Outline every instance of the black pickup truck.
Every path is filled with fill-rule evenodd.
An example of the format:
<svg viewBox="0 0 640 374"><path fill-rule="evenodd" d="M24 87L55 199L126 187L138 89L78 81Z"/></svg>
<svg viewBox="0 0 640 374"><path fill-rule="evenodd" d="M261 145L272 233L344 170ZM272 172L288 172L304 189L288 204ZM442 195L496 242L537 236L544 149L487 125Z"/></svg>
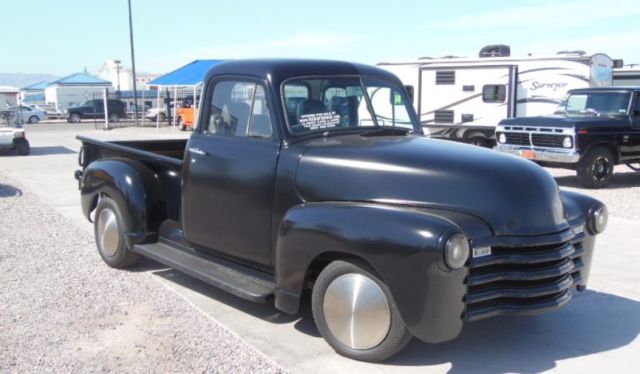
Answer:
<svg viewBox="0 0 640 374"><path fill-rule="evenodd" d="M600 188L609 184L616 164L626 164L633 170L638 171L640 167L632 165L640 162L640 88L609 87L571 90L560 104L554 116L527 117L507 119L500 122L496 130L497 145L495 149L502 152L519 155L546 166L567 168L576 170L580 183L586 188Z"/></svg>
<svg viewBox="0 0 640 374"><path fill-rule="evenodd" d="M499 315L532 315L557 308L569 302L573 290L586 288L596 236L607 226L607 210L603 204L587 196L559 190L553 178L539 166L525 160L473 146L429 139L421 135L421 128L403 85L393 74L370 66L341 62L306 60L239 60L217 64L206 77L198 123L189 140L128 141L105 142L79 137L83 144L78 160L83 169L77 171L83 212L94 224L98 251L107 264L120 269L136 264L144 255L247 300L274 303L276 308L287 313L298 313L303 293L311 292L311 307L319 332L339 354L366 361L381 361L399 351L413 336L432 344L456 338L465 323Z"/></svg>

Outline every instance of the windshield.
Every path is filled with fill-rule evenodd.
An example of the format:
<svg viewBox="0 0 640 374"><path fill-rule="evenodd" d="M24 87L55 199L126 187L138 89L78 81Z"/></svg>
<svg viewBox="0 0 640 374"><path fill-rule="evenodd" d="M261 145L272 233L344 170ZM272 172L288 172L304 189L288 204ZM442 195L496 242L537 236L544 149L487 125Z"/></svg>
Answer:
<svg viewBox="0 0 640 374"><path fill-rule="evenodd" d="M618 92L592 92L590 93L569 94L565 98L559 105L558 112L565 113L568 115L626 115L629 103L630 93Z"/></svg>
<svg viewBox="0 0 640 374"><path fill-rule="evenodd" d="M356 128L369 128L390 127L412 131L421 132L420 125L410 117L410 102L402 89L386 81L354 77L315 77L309 78L289 80L283 85L283 95L284 103L287 113L287 120L290 131L294 134L302 134L318 131L322 132Z"/></svg>

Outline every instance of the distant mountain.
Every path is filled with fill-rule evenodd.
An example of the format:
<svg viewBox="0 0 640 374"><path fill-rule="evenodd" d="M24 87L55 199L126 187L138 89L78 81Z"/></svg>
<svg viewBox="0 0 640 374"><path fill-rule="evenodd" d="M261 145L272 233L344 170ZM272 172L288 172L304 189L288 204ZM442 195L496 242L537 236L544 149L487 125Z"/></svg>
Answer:
<svg viewBox="0 0 640 374"><path fill-rule="evenodd" d="M60 77L55 75L47 74L13 73L0 73L0 85L11 86L21 88L44 80L50 82L59 79Z"/></svg>

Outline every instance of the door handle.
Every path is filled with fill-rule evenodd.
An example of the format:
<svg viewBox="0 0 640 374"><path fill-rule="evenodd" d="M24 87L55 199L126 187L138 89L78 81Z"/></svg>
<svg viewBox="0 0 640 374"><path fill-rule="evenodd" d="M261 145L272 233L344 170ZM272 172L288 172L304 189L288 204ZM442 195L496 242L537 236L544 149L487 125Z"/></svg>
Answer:
<svg viewBox="0 0 640 374"><path fill-rule="evenodd" d="M208 155L208 153L204 151L199 148L194 147L190 147L189 150L192 153L200 155Z"/></svg>

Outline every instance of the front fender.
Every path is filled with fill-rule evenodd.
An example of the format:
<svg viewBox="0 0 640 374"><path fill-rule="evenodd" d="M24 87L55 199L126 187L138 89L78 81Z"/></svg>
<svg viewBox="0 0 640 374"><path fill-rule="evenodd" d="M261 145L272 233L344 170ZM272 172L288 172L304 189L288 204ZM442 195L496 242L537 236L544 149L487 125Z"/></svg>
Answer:
<svg viewBox="0 0 640 374"><path fill-rule="evenodd" d="M456 271L447 271L442 261L443 242L453 230L462 231L456 224L449 220L434 214L417 209L358 203L333 202L301 204L289 210L280 226L276 248L276 305L279 309L292 313L297 312L307 271L314 260L327 253L357 257L367 262L380 276L389 288L405 323L413 335L424 341L437 342L449 340L458 335L462 327L463 300L466 290L465 278L468 272L466 267Z"/></svg>
<svg viewBox="0 0 640 374"><path fill-rule="evenodd" d="M90 214L96 204L100 194L105 194L112 198L119 205L127 234L128 243L130 246L142 242L147 236L156 234L160 222L165 218L157 213L162 211L153 207L160 201L160 185L157 175L143 164L135 160L125 159L105 159L95 161L88 165L83 172L80 186L82 209L84 215L90 220Z"/></svg>

